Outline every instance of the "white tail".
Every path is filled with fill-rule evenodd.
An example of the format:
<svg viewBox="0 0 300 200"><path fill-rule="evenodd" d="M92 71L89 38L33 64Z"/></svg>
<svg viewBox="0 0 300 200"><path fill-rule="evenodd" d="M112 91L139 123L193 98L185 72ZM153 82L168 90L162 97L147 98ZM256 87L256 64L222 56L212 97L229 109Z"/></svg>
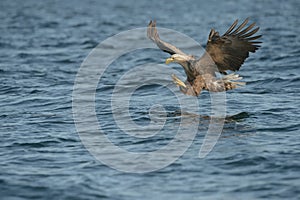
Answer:
<svg viewBox="0 0 300 200"><path fill-rule="evenodd" d="M225 84L226 90L233 89L246 85L246 82L239 82L236 80L240 80L243 78L241 77L237 74L228 74L230 75L223 76L222 80L223 80Z"/></svg>

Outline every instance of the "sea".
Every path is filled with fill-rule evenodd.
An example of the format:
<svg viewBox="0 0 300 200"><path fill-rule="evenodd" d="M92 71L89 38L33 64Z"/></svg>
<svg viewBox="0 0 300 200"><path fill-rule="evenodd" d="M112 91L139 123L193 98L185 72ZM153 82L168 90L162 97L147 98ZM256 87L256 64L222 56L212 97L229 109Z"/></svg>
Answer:
<svg viewBox="0 0 300 200"><path fill-rule="evenodd" d="M59 0L0 0L0 7L0 155L0 199L6 200L39 199L72 199L147 200L250 199L300 199L300 35L300 0L273 1L247 0L206 1L198 0L172 1L98 0L75 1ZM261 47L247 59L239 71L235 72L241 76L246 85L237 89L217 94L204 91L197 97L183 95L172 81L172 72L184 81L185 75L182 67L174 62L166 66L165 61L170 55L158 49L146 36L146 28L150 20L155 20L162 39L198 56L203 53L211 27L223 34L237 18L240 23L249 17L249 23L255 22L260 28L258 34L262 34Z"/></svg>

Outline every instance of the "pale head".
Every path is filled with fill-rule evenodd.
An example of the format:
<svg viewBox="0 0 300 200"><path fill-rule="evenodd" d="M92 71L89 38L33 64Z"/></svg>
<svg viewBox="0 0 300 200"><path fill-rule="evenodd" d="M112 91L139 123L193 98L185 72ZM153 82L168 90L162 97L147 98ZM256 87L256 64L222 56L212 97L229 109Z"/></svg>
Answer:
<svg viewBox="0 0 300 200"><path fill-rule="evenodd" d="M183 64L187 62L191 59L190 56L183 55L179 54L174 54L169 58L167 58L165 62L167 63L165 64L168 64L172 62L175 62L179 64Z"/></svg>

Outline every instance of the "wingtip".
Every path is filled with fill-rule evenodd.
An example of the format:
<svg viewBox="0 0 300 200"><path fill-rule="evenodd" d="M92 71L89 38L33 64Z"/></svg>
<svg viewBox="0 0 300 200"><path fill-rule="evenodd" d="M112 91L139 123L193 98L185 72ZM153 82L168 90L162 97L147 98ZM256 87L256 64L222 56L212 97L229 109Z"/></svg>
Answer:
<svg viewBox="0 0 300 200"><path fill-rule="evenodd" d="M235 28L238 23L238 19L236 19L233 23L224 34L225 35L230 34L234 28Z"/></svg>

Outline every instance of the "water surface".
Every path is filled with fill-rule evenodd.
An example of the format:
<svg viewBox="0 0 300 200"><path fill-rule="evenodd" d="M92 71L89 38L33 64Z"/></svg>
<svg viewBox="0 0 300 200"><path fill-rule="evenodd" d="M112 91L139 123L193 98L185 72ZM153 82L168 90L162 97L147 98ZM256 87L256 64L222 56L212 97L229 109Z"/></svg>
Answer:
<svg viewBox="0 0 300 200"><path fill-rule="evenodd" d="M0 175L0 195L4 199L186 199L299 199L300 172L299 95L300 82L299 69L300 54L299 35L299 1L204 1L108 1L11 1L5 0L0 3L1 34L0 39L0 107L1 132ZM236 18L243 19L249 17L261 27L263 45L261 49L250 57L239 72L247 83L245 87L227 93L227 115L232 117L227 119L222 135L212 152L204 159L199 159L198 155L209 121L203 117L199 124L199 132L187 152L173 164L161 170L146 174L128 174L110 168L93 158L82 144L75 128L72 113L72 93L75 77L83 60L98 43L115 34L132 28L145 27L151 19L156 19L160 26L176 30L193 38L204 46L211 27L223 32ZM179 105L170 91L157 85L152 85L138 89L131 101L130 112L132 118L138 125L147 125L149 121L148 109L155 104L163 105L168 115L166 125L161 133L152 138L142 140L126 137L113 121L109 102L100 100L103 96L110 97L115 82L132 66L149 62L163 63L168 55L159 51L149 50L129 54L113 63L105 79L98 85L96 111L98 118L105 122L102 127L105 132L114 142L131 151L152 151L166 144L173 138L180 121ZM205 91L200 98L201 115L205 116L209 115L210 101L209 94ZM175 69L181 70L177 65L171 65ZM162 98L155 98L159 92Z"/></svg>

